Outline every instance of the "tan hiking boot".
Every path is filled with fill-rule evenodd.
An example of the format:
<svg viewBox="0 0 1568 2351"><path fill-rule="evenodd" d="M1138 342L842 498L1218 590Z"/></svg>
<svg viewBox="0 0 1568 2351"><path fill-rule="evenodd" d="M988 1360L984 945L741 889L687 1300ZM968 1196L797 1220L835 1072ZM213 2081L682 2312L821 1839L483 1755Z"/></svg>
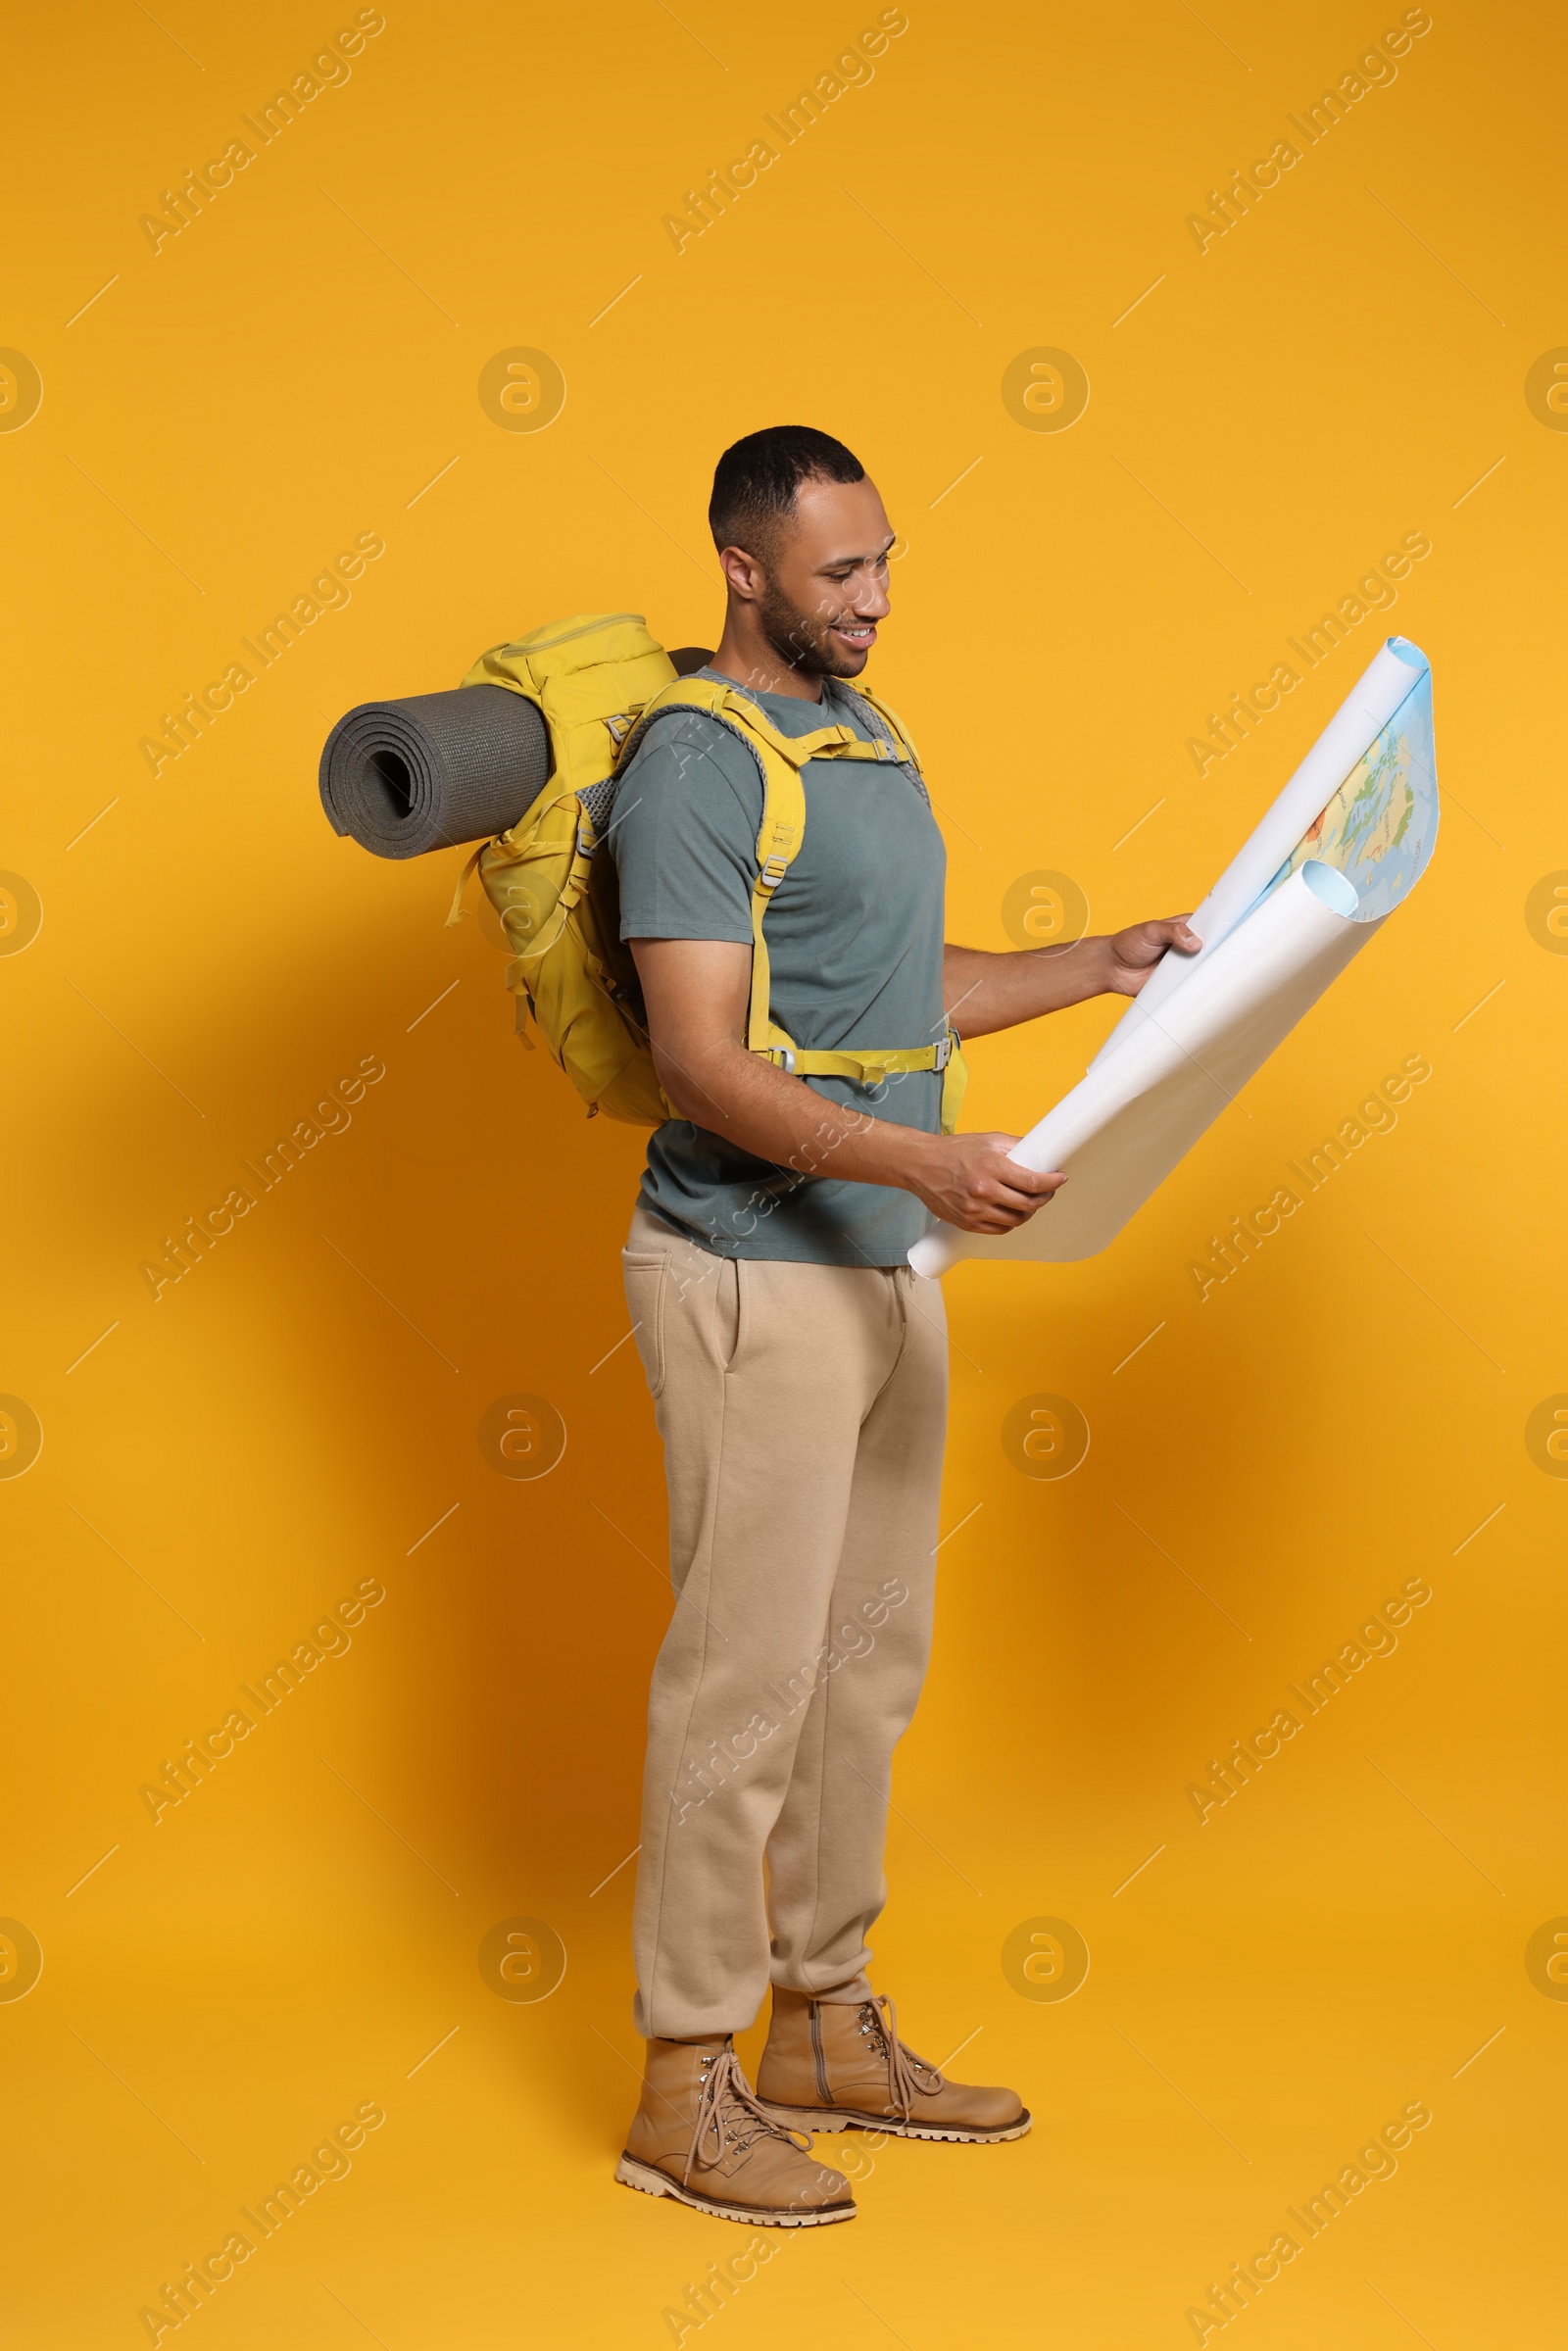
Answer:
<svg viewBox="0 0 1568 2351"><path fill-rule="evenodd" d="M755 2225L799 2228L851 2220L858 2211L847 2180L811 2158L809 2133L784 2127L763 2109L747 2082L728 2035L694 2041L649 2040L643 2092L615 2176L619 2182L654 2195L666 2195L710 2216Z"/></svg>
<svg viewBox="0 0 1568 2351"><path fill-rule="evenodd" d="M1028 2131L1032 2118L1011 2089L953 2082L898 2039L894 2003L885 1995L871 1996L857 2005L818 1999L774 1985L769 2033L758 2076L758 2096L782 2121L802 2130L876 2129L906 2137L989 2143L1020 2137Z"/></svg>

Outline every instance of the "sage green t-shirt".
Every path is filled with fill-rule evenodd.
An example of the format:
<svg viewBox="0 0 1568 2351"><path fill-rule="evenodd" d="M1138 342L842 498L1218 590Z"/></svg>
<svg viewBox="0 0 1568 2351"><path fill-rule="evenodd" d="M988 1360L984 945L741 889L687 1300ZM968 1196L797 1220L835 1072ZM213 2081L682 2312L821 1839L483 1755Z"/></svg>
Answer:
<svg viewBox="0 0 1568 2351"><path fill-rule="evenodd" d="M772 900L766 918L773 1018L805 1049L915 1048L938 1042L946 1034L942 983L945 849L921 782L900 763L813 759L802 770L807 813L803 844ZM760 768L746 742L708 713L658 717L622 773L609 842L619 876L622 939L671 938L752 943L751 902L764 797ZM912 1193L798 1173L756 1156L689 1120L675 1119L654 1131L641 1189L643 1203L706 1248L727 1256L856 1266L899 1266L932 1221ZM941 1074L917 1071L868 1089L845 1079L812 1077L805 1082L830 1100L931 1134L940 1130ZM822 704L762 693L752 697L779 732L798 737L838 722L870 740L880 731L865 703L828 679Z"/></svg>

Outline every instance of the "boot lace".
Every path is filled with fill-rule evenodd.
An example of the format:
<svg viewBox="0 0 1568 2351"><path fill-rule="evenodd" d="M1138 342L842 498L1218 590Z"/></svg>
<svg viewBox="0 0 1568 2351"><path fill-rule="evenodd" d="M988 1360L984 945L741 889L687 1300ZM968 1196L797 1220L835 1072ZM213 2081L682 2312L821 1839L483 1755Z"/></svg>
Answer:
<svg viewBox="0 0 1568 2351"><path fill-rule="evenodd" d="M706 2167L718 2169L728 2151L741 2152L766 2136L787 2139L808 2154L812 2144L810 2134L785 2128L762 2106L747 2082L732 2045L727 2042L722 2049L700 2058L701 2081L692 2142L682 2180L689 2184L691 2169L700 2156Z"/></svg>
<svg viewBox="0 0 1568 2351"><path fill-rule="evenodd" d="M880 1993L860 2005L858 2014L861 2031L888 2064L889 2107L905 2122L909 2119L917 2095L934 2095L946 2086L942 2073L902 2041L897 2034L896 2007L890 1996Z"/></svg>

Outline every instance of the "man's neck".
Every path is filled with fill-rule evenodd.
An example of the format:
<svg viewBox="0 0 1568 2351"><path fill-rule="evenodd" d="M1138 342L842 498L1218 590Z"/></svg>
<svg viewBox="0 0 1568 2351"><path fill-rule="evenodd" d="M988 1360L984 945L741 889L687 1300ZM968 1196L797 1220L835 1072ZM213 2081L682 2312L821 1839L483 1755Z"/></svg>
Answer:
<svg viewBox="0 0 1568 2351"><path fill-rule="evenodd" d="M709 667L750 691L817 703L822 702L825 682L821 675L805 673L783 661L765 638L758 644L741 643L727 625Z"/></svg>

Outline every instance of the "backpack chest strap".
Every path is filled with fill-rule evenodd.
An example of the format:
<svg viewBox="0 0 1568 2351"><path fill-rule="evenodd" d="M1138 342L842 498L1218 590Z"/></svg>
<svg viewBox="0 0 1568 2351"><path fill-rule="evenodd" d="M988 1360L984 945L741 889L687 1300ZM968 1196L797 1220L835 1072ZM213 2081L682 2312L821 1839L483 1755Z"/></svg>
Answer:
<svg viewBox="0 0 1568 2351"><path fill-rule="evenodd" d="M687 678L665 689L643 714L641 725L668 707L696 709L718 719L749 741L762 775L764 806L757 843L758 871L751 898L753 959L745 1041L748 1049L793 1076L841 1078L869 1089L899 1076L932 1071L943 1075L942 1128L953 1133L967 1073L956 1034L950 1028L939 1042L919 1047L830 1051L801 1048L770 1016L770 962L764 927L768 908L802 845L807 817L801 769L815 758L880 762L913 761L911 749L889 713L873 705L893 740L864 740L840 723L796 738L780 733L752 700L723 681Z"/></svg>
<svg viewBox="0 0 1568 2351"><path fill-rule="evenodd" d="M939 1043L921 1048L829 1051L798 1048L776 1024L769 1022L769 1043L755 1049L787 1073L804 1078L832 1077L847 1079L864 1088L879 1087L895 1076L931 1071L942 1074L941 1132L954 1133L968 1074L958 1036L951 1027Z"/></svg>

